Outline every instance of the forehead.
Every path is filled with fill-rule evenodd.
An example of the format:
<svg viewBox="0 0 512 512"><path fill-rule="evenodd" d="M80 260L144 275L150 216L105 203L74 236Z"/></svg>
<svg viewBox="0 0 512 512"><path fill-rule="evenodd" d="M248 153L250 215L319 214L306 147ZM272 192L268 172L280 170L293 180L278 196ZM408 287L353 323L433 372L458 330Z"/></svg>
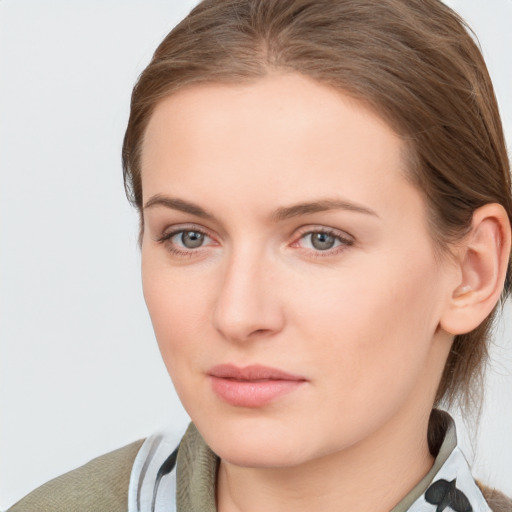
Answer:
<svg viewBox="0 0 512 512"><path fill-rule="evenodd" d="M297 74L286 74L267 77L249 85L203 84L186 88L162 100L157 106L148 124L142 148L141 168L144 200L156 193L170 193L194 188L194 193L212 196L218 191L231 192L239 197L263 195L285 203L304 199L304 192L325 195L326 191L355 196L360 200L367 200L367 192L377 188L381 194L398 179L403 181L402 172L404 143L386 123L361 103L334 89Z"/></svg>
<svg viewBox="0 0 512 512"><path fill-rule="evenodd" d="M395 143L401 141L389 125L360 100L355 99L343 91L330 87L298 73L275 73L248 84L201 83L182 88L161 100L156 106L146 128L143 150L147 148L147 139L153 137L156 131L164 129L169 138L183 133L193 123L192 129L196 132L203 127L207 132L218 128L227 129L229 122L236 126L239 136L241 130L248 130L252 126L258 128L263 125L277 127L283 124L290 136L305 135L309 137L314 134L319 124L322 128L339 130L342 124L348 125L355 122L359 125L365 124L366 132L370 138L377 130L391 137ZM353 132L360 138L364 134Z"/></svg>

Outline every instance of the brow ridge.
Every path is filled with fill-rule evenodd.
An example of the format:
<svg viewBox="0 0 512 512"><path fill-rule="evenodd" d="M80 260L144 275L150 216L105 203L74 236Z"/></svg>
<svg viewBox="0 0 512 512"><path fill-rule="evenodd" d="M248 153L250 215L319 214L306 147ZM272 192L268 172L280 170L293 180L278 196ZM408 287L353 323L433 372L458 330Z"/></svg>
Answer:
<svg viewBox="0 0 512 512"><path fill-rule="evenodd" d="M298 204L290 206L278 208L272 215L272 220L277 222L298 216L320 212L340 209L379 217L375 211L366 207L349 201L337 199L324 199L321 200Z"/></svg>
<svg viewBox="0 0 512 512"><path fill-rule="evenodd" d="M364 206L349 201L337 199L323 199L315 201L301 203L289 206L278 207L271 215L269 219L273 222L280 222L294 217L316 213L320 212L340 209L379 217L377 213L373 210ZM201 218L215 220L214 215L197 205L188 201L159 194L155 194L144 204L144 210L156 206L162 206L194 215Z"/></svg>
<svg viewBox="0 0 512 512"><path fill-rule="evenodd" d="M168 197L160 194L156 194L149 199L144 205L144 209L146 209L157 206L163 206L172 209L177 210L197 216L201 218L214 219L213 215L199 206L190 202L177 198Z"/></svg>

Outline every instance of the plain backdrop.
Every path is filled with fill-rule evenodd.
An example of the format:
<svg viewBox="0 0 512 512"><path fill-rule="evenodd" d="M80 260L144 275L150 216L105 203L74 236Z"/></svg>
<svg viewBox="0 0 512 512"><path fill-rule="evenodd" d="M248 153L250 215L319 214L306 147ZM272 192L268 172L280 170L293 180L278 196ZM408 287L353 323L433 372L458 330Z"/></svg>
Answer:
<svg viewBox="0 0 512 512"><path fill-rule="evenodd" d="M195 2L191 0L59 0L1 0L0 5L0 451L0 509L4 509L38 485L97 456L145 436L168 424L179 433L188 420L174 393L156 345L141 292L137 235L137 218L124 197L119 151L127 119L130 89L160 40ZM476 475L512 495L512 319L509 305L498 332L480 429L465 435L463 422L457 422ZM450 4L468 20L478 34L495 84L509 141L512 137L512 0L450 0Z"/></svg>

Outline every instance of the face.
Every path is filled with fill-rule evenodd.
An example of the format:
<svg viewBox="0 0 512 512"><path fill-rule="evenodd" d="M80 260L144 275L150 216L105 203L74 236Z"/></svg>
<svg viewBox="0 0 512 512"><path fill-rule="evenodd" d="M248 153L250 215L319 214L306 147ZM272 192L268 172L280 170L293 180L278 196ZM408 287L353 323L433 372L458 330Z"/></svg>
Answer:
<svg viewBox="0 0 512 512"><path fill-rule="evenodd" d="M438 262L428 230L424 203L418 191L404 178L402 141L376 115L339 92L292 73L268 77L250 85L199 85L180 91L158 104L148 126L142 152L142 180L145 206L142 251L142 271L144 292L161 353L183 404L210 447L225 460L244 466L289 466L362 446L393 435L403 436L417 418L427 419L449 347L446 334L438 328L450 282L448 263Z"/></svg>

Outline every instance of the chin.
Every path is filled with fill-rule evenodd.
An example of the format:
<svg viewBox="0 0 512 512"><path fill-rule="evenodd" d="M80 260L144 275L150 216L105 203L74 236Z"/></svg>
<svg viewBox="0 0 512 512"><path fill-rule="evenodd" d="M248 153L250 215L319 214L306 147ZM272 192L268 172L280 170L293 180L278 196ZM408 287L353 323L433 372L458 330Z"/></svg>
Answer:
<svg viewBox="0 0 512 512"><path fill-rule="evenodd" d="M242 467L264 467L271 468L293 467L315 457L315 450L310 445L311 436L304 437L302 429L298 430L278 421L267 418L256 418L240 418L230 421L222 421L222 423L194 421L196 426L210 448L222 459L231 464Z"/></svg>
<svg viewBox="0 0 512 512"><path fill-rule="evenodd" d="M281 468L298 466L308 460L307 454L299 450L295 447L291 450L280 442L267 441L261 442L252 442L250 440L241 444L228 443L219 445L214 451L221 459L229 463L240 467L261 468Z"/></svg>

